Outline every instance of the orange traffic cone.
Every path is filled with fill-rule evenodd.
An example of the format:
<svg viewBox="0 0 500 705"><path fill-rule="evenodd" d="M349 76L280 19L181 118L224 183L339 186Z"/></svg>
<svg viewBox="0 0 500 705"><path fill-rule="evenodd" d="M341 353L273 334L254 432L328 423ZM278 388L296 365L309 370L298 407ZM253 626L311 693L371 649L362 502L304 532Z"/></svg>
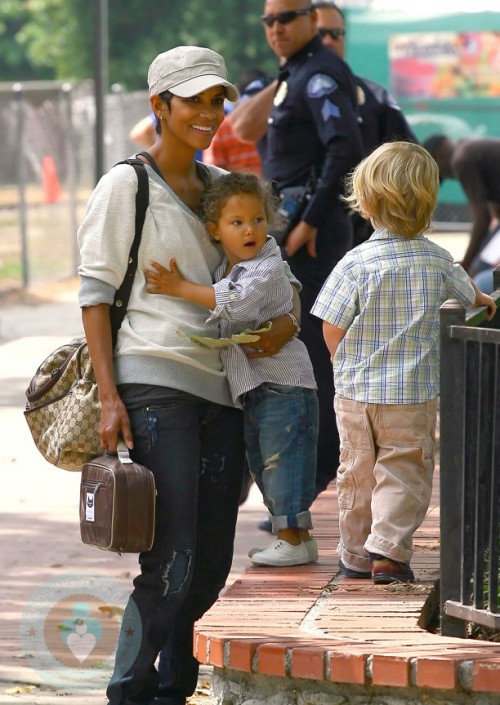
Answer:
<svg viewBox="0 0 500 705"><path fill-rule="evenodd" d="M45 156L42 161L42 178L44 194L44 203L56 203L59 199L61 190L54 159L50 156Z"/></svg>

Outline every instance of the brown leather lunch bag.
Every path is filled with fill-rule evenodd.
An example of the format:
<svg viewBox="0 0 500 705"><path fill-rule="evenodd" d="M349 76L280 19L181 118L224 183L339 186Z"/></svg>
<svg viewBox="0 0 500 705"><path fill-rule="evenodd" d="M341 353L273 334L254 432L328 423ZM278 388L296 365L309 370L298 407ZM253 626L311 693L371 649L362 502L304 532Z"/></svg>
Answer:
<svg viewBox="0 0 500 705"><path fill-rule="evenodd" d="M88 462L83 466L80 488L80 534L83 542L106 550L122 553L135 553L151 550L154 538L156 493L153 473L147 468L132 461L126 452L119 451L118 455L103 455Z"/></svg>

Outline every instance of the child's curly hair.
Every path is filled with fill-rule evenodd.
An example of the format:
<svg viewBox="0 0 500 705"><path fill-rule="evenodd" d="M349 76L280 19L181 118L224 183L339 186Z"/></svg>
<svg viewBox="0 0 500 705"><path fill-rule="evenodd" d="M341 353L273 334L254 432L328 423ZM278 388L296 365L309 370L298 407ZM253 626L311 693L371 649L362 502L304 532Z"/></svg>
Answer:
<svg viewBox="0 0 500 705"><path fill-rule="evenodd" d="M270 225L279 225L278 200L274 194L271 184L251 173L231 172L218 177L214 178L203 194L200 202L199 211L200 217L205 223L210 222L216 224L220 217L221 212L230 197L240 194L248 194L255 195L262 201L267 220Z"/></svg>
<svg viewBox="0 0 500 705"><path fill-rule="evenodd" d="M347 180L347 195L344 199L351 208L366 218L371 218L377 226L386 228L394 234L412 238L429 229L432 215L436 206L439 190L439 170L434 158L422 147L413 143L401 141L383 144L361 161Z"/></svg>

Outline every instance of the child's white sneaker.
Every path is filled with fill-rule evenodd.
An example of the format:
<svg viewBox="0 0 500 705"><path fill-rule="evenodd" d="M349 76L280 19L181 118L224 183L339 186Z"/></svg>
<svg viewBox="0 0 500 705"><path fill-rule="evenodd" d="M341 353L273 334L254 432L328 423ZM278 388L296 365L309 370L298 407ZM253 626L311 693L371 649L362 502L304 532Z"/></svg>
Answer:
<svg viewBox="0 0 500 705"><path fill-rule="evenodd" d="M316 540L312 539L303 542L307 550L309 557L309 562L318 562L318 548ZM248 555L251 559L256 554L265 550L266 549L258 547L254 547L249 550Z"/></svg>
<svg viewBox="0 0 500 705"><path fill-rule="evenodd" d="M305 564L312 561L304 541L295 546L281 539L277 539L262 551L258 551L251 556L252 562L257 565L284 566L288 566Z"/></svg>

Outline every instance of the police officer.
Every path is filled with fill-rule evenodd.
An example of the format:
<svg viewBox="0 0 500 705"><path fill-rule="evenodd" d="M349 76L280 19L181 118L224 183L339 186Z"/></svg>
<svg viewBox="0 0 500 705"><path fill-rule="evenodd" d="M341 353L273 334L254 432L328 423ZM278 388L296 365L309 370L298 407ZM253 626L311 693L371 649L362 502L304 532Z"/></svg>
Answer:
<svg viewBox="0 0 500 705"><path fill-rule="evenodd" d="M237 105L231 116L234 131L241 139L256 142L262 159L264 177L276 181L279 191L305 186L313 174L317 179L316 187L299 220L285 240L284 249L292 271L301 283L302 325L300 336L308 348L318 385L320 416L316 494L323 490L335 475L339 457L339 443L333 408L333 380L331 362L323 339L321 322L309 313L322 285L333 267L352 245L352 229L349 217L339 198L342 192L344 178L362 158L363 148L358 126L356 91L352 73L345 62L324 47L317 33L317 14L309 0L266 0L262 19L268 43L280 60L279 78L253 96Z"/></svg>
<svg viewBox="0 0 500 705"><path fill-rule="evenodd" d="M417 139L400 108L387 90L375 82L368 79L355 75L359 117L359 125L365 153L369 154L382 143L397 140L409 141L417 143ZM324 45L343 58L345 53L345 18L341 9L333 2L326 0L312 0L318 16L318 32ZM369 237L373 231L370 223L356 214L353 216L354 236L354 245L358 245Z"/></svg>

